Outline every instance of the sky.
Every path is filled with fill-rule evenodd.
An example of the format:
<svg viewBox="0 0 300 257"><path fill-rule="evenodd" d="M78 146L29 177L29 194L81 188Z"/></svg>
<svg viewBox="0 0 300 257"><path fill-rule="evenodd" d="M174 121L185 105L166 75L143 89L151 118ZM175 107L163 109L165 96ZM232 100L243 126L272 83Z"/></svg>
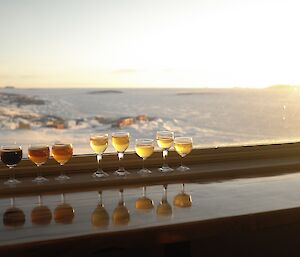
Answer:
<svg viewBox="0 0 300 257"><path fill-rule="evenodd" d="M300 74L299 70L300 52L299 14L300 4L299 0L158 0L0 0L0 86L37 87L157 87L265 87L277 84L285 84L300 85Z"/></svg>

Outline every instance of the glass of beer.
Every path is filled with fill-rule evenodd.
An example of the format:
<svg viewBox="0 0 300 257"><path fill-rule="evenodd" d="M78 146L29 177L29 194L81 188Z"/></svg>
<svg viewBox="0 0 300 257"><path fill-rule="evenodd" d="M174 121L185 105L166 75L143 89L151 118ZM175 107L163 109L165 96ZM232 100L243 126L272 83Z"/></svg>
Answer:
<svg viewBox="0 0 300 257"><path fill-rule="evenodd" d="M169 149L173 146L174 136L174 132L168 131L158 131L156 134L156 138L158 146L162 149L163 157L163 164L161 168L159 168L159 171L164 172L169 172L173 171L173 169L169 167L166 161Z"/></svg>
<svg viewBox="0 0 300 257"><path fill-rule="evenodd" d="M100 178L110 176L105 172L103 171L102 166L102 159L104 151L107 149L108 145L108 134L97 134L95 135L91 135L90 138L90 145L93 150L96 154L97 155L98 169L94 172L92 176L95 178Z"/></svg>
<svg viewBox="0 0 300 257"><path fill-rule="evenodd" d="M153 154L154 150L154 140L150 139L136 139L135 148L136 154L140 157L141 157L143 161L143 165L142 169L138 171L138 174L145 175L153 173L149 170L150 169L145 168L145 160Z"/></svg>
<svg viewBox="0 0 300 257"><path fill-rule="evenodd" d="M118 176L125 176L131 173L127 172L125 169L122 165L121 160L122 160L124 156L124 152L125 152L129 145L129 140L130 134L127 132L116 132L112 134L112 144L116 151L117 151L119 160L119 166L118 170L117 170L113 173Z"/></svg>
<svg viewBox="0 0 300 257"><path fill-rule="evenodd" d="M61 167L70 160L73 154L73 148L72 144L68 143L55 143L52 147L52 154L54 159L59 163ZM70 177L64 174L63 169L58 177L54 178L59 181L65 181L70 179Z"/></svg>
<svg viewBox="0 0 300 257"><path fill-rule="evenodd" d="M176 137L174 141L174 146L176 151L181 157L181 163L180 167L177 168L177 170L182 171L186 171L190 170L190 168L186 166L183 165L183 158L192 151L193 146L193 142L191 137Z"/></svg>
<svg viewBox="0 0 300 257"><path fill-rule="evenodd" d="M37 177L32 180L32 182L37 183L44 183L48 181L48 179L41 175L40 170L40 166L46 163L49 158L50 153L49 146L47 145L30 145L28 148L28 156L31 161L36 164L38 170L37 175Z"/></svg>
<svg viewBox="0 0 300 257"><path fill-rule="evenodd" d="M9 146L2 146L0 150L0 154L2 162L10 169L11 169L10 177L4 184L12 186L14 186L19 183L21 182L15 178L15 175L13 171L13 168L17 166L18 163L22 160L22 156L23 152L22 151L22 147L17 145L13 145Z"/></svg>

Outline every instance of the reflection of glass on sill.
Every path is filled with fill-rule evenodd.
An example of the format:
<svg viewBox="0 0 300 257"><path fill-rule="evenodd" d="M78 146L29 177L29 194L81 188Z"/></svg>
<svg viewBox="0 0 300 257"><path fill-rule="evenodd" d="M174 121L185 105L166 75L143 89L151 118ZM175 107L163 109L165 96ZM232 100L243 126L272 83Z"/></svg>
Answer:
<svg viewBox="0 0 300 257"><path fill-rule="evenodd" d="M123 193L123 189L120 189L119 192L119 201L117 206L114 210L112 216L113 223L116 225L126 225L129 223L130 219L130 215L129 211L125 205Z"/></svg>
<svg viewBox="0 0 300 257"><path fill-rule="evenodd" d="M157 207L156 212L157 216L163 216L167 217L172 215L172 207L169 203L167 199L167 185L164 185L163 188L163 195L161 200L158 206Z"/></svg>
<svg viewBox="0 0 300 257"><path fill-rule="evenodd" d="M109 225L109 215L107 211L104 206L102 196L102 191L99 191L98 193L99 197L99 201L91 216L91 223L96 227L105 227Z"/></svg>
<svg viewBox="0 0 300 257"><path fill-rule="evenodd" d="M52 219L52 215L51 211L48 206L44 205L43 204L42 200L42 196L39 195L38 198L38 205L32 209L31 214L31 220L33 224L40 225L46 225L50 224Z"/></svg>
<svg viewBox="0 0 300 257"><path fill-rule="evenodd" d="M182 184L182 188L181 192L174 197L173 201L173 205L177 207L183 208L187 207L191 207L192 205L192 200L191 195L190 195L185 192L185 184Z"/></svg>
<svg viewBox="0 0 300 257"><path fill-rule="evenodd" d="M3 215L3 224L8 227L20 227L24 225L25 223L25 215L23 211L19 208L15 207L15 200L12 196L11 201L11 206L7 209Z"/></svg>
<svg viewBox="0 0 300 257"><path fill-rule="evenodd" d="M56 223L67 224L69 224L73 222L74 216L75 216L73 207L69 204L65 202L65 195L63 194L61 194L61 202L54 210L54 219Z"/></svg>
<svg viewBox="0 0 300 257"><path fill-rule="evenodd" d="M143 189L142 197L139 197L135 202L135 208L139 210L152 210L154 207L153 199L152 201L151 199L147 197L146 192L146 186L144 186Z"/></svg>

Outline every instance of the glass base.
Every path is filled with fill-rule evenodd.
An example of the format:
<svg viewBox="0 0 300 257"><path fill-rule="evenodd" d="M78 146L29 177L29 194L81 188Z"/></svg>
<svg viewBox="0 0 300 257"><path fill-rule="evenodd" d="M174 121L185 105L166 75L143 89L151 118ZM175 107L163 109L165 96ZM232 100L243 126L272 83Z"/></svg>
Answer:
<svg viewBox="0 0 300 257"><path fill-rule="evenodd" d="M110 176L107 174L109 173L107 173L102 170L98 170L92 174L92 177L95 178L102 178Z"/></svg>
<svg viewBox="0 0 300 257"><path fill-rule="evenodd" d="M171 172L174 170L174 169L170 167L167 165L163 165L162 167L158 169L159 171L164 173Z"/></svg>
<svg viewBox="0 0 300 257"><path fill-rule="evenodd" d="M22 182L20 182L20 181L14 178L12 178L4 182L5 185L14 186Z"/></svg>
<svg viewBox="0 0 300 257"><path fill-rule="evenodd" d="M66 175L62 174L61 175L55 178L55 180L60 181L66 181L70 179L70 177Z"/></svg>
<svg viewBox="0 0 300 257"><path fill-rule="evenodd" d="M137 173L141 175L148 175L152 173L151 170L147 169L148 168L144 168L140 170L137 172Z"/></svg>
<svg viewBox="0 0 300 257"><path fill-rule="evenodd" d="M191 169L189 167L181 165L181 166L177 168L178 171L182 171L183 172L188 171Z"/></svg>
<svg viewBox="0 0 300 257"><path fill-rule="evenodd" d="M40 184L45 183L49 181L48 179L42 176L38 176L31 181L34 183Z"/></svg>
<svg viewBox="0 0 300 257"><path fill-rule="evenodd" d="M123 168L120 168L114 172L114 175L119 176L126 176L130 174L130 172L129 172Z"/></svg>

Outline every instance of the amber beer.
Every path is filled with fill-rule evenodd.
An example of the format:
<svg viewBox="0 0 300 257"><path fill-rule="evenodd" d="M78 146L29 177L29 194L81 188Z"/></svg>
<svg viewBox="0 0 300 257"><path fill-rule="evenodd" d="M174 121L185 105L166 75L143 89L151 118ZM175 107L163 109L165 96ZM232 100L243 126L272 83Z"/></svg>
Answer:
<svg viewBox="0 0 300 257"><path fill-rule="evenodd" d="M73 154L73 148L71 144L70 144L57 143L52 146L52 153L53 157L59 164L63 165L68 162L71 158Z"/></svg>
<svg viewBox="0 0 300 257"><path fill-rule="evenodd" d="M38 166L39 166L47 162L48 159L50 154L49 146L45 145L41 145L39 146L30 146L28 149L28 156L32 162L33 162Z"/></svg>

